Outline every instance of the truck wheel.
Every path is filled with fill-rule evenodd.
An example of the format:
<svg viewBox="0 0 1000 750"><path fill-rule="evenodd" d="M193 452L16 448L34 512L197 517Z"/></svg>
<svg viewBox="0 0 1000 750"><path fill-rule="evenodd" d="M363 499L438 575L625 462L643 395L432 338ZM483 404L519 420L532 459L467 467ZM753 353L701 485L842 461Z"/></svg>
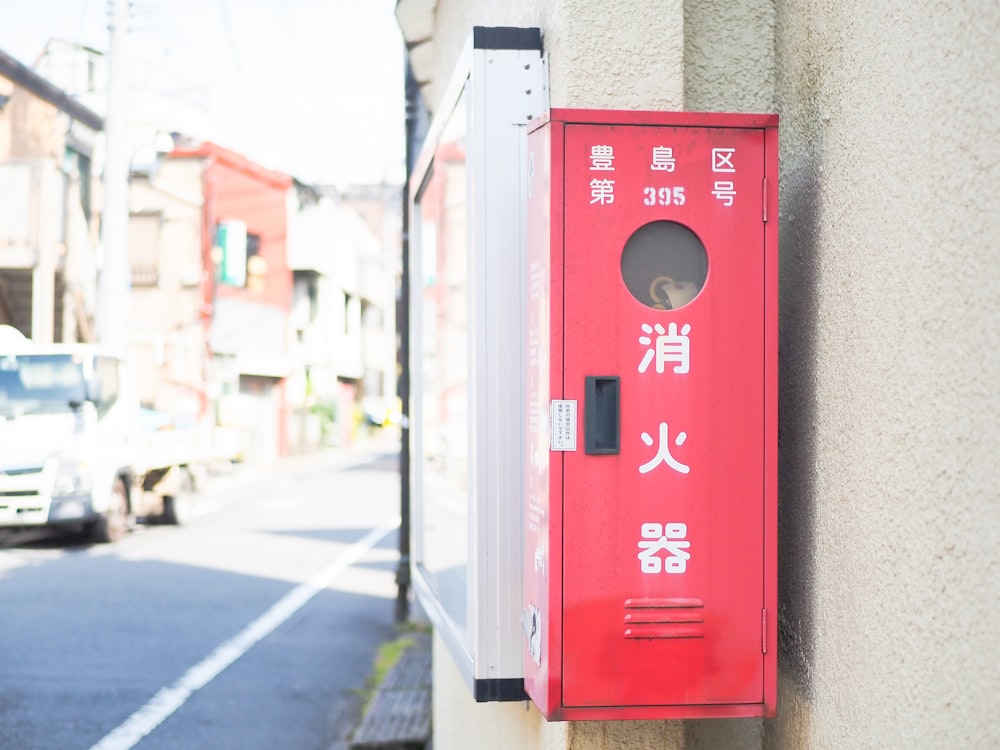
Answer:
<svg viewBox="0 0 1000 750"><path fill-rule="evenodd" d="M194 506L194 483L189 470L183 468L176 496L163 496L163 521L168 524L177 525L182 525L189 522L192 518Z"/></svg>
<svg viewBox="0 0 1000 750"><path fill-rule="evenodd" d="M109 509L106 515L95 523L92 528L92 538L98 543L114 543L124 537L128 529L128 502L127 493L124 481L121 477L116 477L112 490Z"/></svg>

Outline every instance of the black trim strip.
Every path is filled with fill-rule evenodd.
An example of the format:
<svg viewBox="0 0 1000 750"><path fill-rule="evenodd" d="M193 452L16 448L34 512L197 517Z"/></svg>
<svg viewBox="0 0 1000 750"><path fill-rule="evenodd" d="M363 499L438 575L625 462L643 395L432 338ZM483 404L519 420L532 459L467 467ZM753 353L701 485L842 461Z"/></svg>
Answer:
<svg viewBox="0 0 1000 750"><path fill-rule="evenodd" d="M530 699L524 690L524 682L522 678L497 678L495 679L475 679L473 685L474 698L478 702L506 702L521 701Z"/></svg>
<svg viewBox="0 0 1000 750"><path fill-rule="evenodd" d="M488 27L474 26L473 31L473 48L478 49L511 50L533 50L542 51L542 40L540 28L500 27Z"/></svg>

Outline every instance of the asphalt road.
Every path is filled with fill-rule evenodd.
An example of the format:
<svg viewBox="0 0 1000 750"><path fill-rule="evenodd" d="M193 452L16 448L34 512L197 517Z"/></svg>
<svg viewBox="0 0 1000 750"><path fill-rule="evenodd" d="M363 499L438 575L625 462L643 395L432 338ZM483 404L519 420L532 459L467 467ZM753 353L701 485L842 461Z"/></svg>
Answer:
<svg viewBox="0 0 1000 750"><path fill-rule="evenodd" d="M254 750L327 750L338 747L356 721L362 687L370 674L377 645L393 637L399 486L395 443L385 442L359 449L288 460L263 468L245 467L210 483L200 499L197 517L184 527L140 526L118 545L87 545L76 539L9 533L0 539L0 750L196 750L203 748Z"/></svg>

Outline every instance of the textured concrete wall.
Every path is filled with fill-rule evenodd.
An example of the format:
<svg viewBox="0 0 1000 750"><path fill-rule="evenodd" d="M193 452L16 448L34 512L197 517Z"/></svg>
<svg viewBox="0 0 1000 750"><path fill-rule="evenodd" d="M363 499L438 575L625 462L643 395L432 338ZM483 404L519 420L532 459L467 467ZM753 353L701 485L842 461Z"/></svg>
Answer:
<svg viewBox="0 0 1000 750"><path fill-rule="evenodd" d="M743 0L739 3L728 0L686 0L683 4L683 51L684 109L691 111L775 112L775 67L773 37L775 6L773 0Z"/></svg>
<svg viewBox="0 0 1000 750"><path fill-rule="evenodd" d="M568 724L549 724L531 702L476 703L469 688L459 673L445 643L436 633L433 643L433 664L432 683L434 750L467 750L472 747L481 750L509 750L527 748L535 750L566 750L568 739Z"/></svg>
<svg viewBox="0 0 1000 750"><path fill-rule="evenodd" d="M634 748L738 749L1000 747L995 715L1000 707L1000 565L1000 468L1000 199L1000 7L994 2L763 0L672 0L662 3L512 0L501 9L487 1L439 0L436 75L447 76L472 24L542 26L550 59L552 106L779 112L781 117L780 714L773 720L546 725L531 706L515 714L509 706L463 703L446 669L435 673L435 728L446 741L435 748L565 747L580 750ZM488 717L518 725L523 745L500 744Z"/></svg>
<svg viewBox="0 0 1000 750"><path fill-rule="evenodd" d="M765 747L999 747L1000 735L993 717L1000 706L998 524L1000 336L1000 213L995 186L1000 175L1000 7L995 3L869 2L840 3L798 1L778 3L775 43L778 108L781 114L781 587L780 635L783 677L779 719L768 724Z"/></svg>
<svg viewBox="0 0 1000 750"><path fill-rule="evenodd" d="M426 97L429 108L436 109L459 55L473 26L531 26L542 28L545 48L550 52L550 102L553 107L622 107L677 110L683 108L683 0L665 0L655 3L634 3L623 0L597 3L592 0L512 0L503 4L484 0L438 0L436 14L433 82Z"/></svg>

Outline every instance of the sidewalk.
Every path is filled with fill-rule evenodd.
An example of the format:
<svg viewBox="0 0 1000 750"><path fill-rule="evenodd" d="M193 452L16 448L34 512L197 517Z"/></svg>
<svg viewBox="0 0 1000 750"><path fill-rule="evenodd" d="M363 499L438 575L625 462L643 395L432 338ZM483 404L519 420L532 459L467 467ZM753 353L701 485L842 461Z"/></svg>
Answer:
<svg viewBox="0 0 1000 750"><path fill-rule="evenodd" d="M352 733L348 750L427 750L432 744L432 640L430 632L416 632L409 634L410 644L376 689L367 710ZM329 750L340 750L335 747Z"/></svg>
<svg viewBox="0 0 1000 750"><path fill-rule="evenodd" d="M366 685L359 685L350 699L342 697L331 710L331 721L337 737L326 750L430 750L432 746L431 660L432 638L430 633L414 630L398 634L411 637L411 642L374 692L363 716L360 696L366 691ZM351 445L333 447L282 457L266 462L230 464L218 467L210 474L202 490L234 489L276 473L327 467L333 470L355 467L366 467L397 472L401 438L396 431L382 431L356 439ZM427 624L426 618L413 602L410 622ZM387 617L393 617L388 608Z"/></svg>
<svg viewBox="0 0 1000 750"><path fill-rule="evenodd" d="M335 469L385 460L389 456L398 456L400 449L400 435L392 430L359 437L348 446L326 447L306 452L279 457L265 461L227 462L210 466L201 489L205 491L214 488L220 489L249 482L272 473L324 465Z"/></svg>

